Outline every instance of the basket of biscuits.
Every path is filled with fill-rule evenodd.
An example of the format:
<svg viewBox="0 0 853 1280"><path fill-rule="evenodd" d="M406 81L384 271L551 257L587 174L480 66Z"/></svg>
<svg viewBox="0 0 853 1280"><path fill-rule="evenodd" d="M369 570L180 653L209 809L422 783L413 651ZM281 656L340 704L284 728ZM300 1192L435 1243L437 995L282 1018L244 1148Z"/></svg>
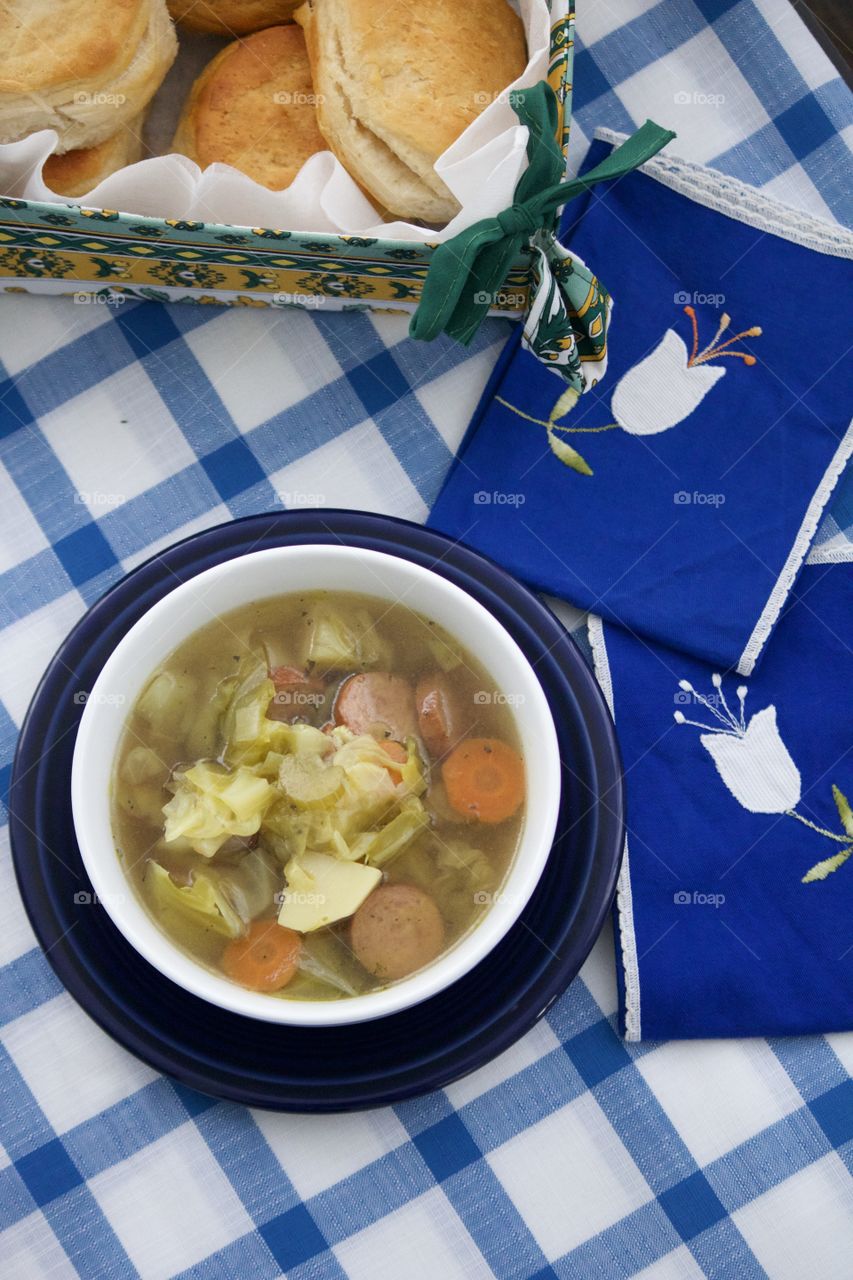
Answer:
<svg viewBox="0 0 853 1280"><path fill-rule="evenodd" d="M577 339L593 344L593 363L601 362L610 299L584 264L566 254L553 235L559 208L572 191L563 181L569 128L574 0L220 0L6 0L0 6L0 290L73 294L78 300L139 298L155 301L409 311L413 337L429 339L444 331L467 343L486 313L539 317L524 338L558 369L578 367ZM577 335L577 313L587 317L587 330Z"/></svg>
<svg viewBox="0 0 853 1280"><path fill-rule="evenodd" d="M550 79L558 106L559 146L567 139L573 12L568 0L465 0L303 0L6 0L0 7L0 288L219 303L415 309L436 243L509 203L524 160L523 132L508 103L512 89ZM494 309L518 313L524 310L529 265L521 255L494 301Z"/></svg>

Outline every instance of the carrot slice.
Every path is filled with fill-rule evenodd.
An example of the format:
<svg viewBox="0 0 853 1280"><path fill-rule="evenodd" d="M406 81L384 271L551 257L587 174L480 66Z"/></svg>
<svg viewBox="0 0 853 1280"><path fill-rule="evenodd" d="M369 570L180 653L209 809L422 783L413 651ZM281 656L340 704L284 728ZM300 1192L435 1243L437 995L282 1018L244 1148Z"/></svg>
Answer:
<svg viewBox="0 0 853 1280"><path fill-rule="evenodd" d="M520 756L500 739L467 739L454 749L442 766L442 775L449 803L460 814L491 824L503 822L514 814L523 802L525 791L524 763Z"/></svg>
<svg viewBox="0 0 853 1280"><path fill-rule="evenodd" d="M223 971L237 983L257 991L272 992L283 988L296 973L302 938L295 931L281 927L273 919L257 920L249 926L246 934L228 944L223 952L221 963Z"/></svg>
<svg viewBox="0 0 853 1280"><path fill-rule="evenodd" d="M394 766L405 764L408 758L408 752L405 746L401 743L392 739L382 740L379 744L390 759L395 764L391 766L391 772L397 773L400 771Z"/></svg>

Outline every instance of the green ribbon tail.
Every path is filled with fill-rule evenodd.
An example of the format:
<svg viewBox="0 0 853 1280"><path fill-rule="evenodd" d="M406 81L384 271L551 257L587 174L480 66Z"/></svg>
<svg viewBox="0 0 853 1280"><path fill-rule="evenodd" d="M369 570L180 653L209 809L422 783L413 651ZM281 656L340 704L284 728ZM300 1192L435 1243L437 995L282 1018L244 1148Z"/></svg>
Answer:
<svg viewBox="0 0 853 1280"><path fill-rule="evenodd" d="M521 249L524 240L520 234L507 243L501 231L488 225L494 220L484 220L438 246L434 253L418 307L411 319L409 333L412 338L430 341L443 332L457 338L476 316L469 342L492 303L493 293L505 280L511 266ZM472 272L471 262L479 263L476 279Z"/></svg>
<svg viewBox="0 0 853 1280"><path fill-rule="evenodd" d="M557 209L600 182L616 179L639 167L675 137L674 133L648 120L589 173L569 181L561 181L563 158L555 137L557 109L554 91L544 82L511 95L512 105L521 123L528 127L528 165L517 186L513 205L497 216L483 219L435 249L418 307L410 322L410 337L429 341L443 332L465 345L470 343L525 246L537 232L552 233Z"/></svg>
<svg viewBox="0 0 853 1280"><path fill-rule="evenodd" d="M601 181L619 178L638 168L652 158L665 146L676 137L675 133L647 119L631 136L627 138L596 166L585 174L561 184L557 190L547 193L541 198L546 207L555 208L568 202L587 189Z"/></svg>

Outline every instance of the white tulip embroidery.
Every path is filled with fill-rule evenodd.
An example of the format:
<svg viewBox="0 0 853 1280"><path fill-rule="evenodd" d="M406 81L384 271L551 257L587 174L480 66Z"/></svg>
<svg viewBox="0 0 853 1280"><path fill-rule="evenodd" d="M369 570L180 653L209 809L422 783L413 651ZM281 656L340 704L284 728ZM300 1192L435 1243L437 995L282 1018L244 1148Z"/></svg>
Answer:
<svg viewBox="0 0 853 1280"><path fill-rule="evenodd" d="M554 406L547 421L526 414L500 396L495 400L522 418L546 428L550 448L562 463L581 474L591 476L593 472L586 460L564 439L566 435L584 433L594 434L619 428L636 437L659 434L679 424L695 410L710 390L726 373L725 367L707 363L718 358L741 359L747 367L756 364L756 357L748 352L731 350L733 344L744 338L759 337L763 330L754 325L721 343L721 338L731 322L729 315L723 312L714 338L700 351L697 320L694 307L688 305L683 308L692 325L692 348L689 353L683 339L672 329L667 329L658 345L645 357L625 373L616 385L611 400L612 423L600 427L562 426L559 421L574 409L579 393L571 388L562 394Z"/></svg>
<svg viewBox="0 0 853 1280"><path fill-rule="evenodd" d="M710 698L700 693L685 679L678 686L718 722L709 724L689 719L680 710L673 713L676 723L702 729L700 742L710 755L724 784L741 806L753 813L779 814L794 818L822 836L847 847L812 867L803 878L803 883L824 879L844 863L853 853L853 813L847 799L837 787L833 785L833 795L843 830L841 836L818 825L795 810L802 796L801 775L778 731L775 705L769 705L746 720L745 703L748 689L743 684L737 688L738 708L734 712L726 701L720 674L713 674L712 682L717 694Z"/></svg>
<svg viewBox="0 0 853 1280"><path fill-rule="evenodd" d="M685 343L673 329L668 329L658 346L648 355L624 374L615 387L611 401L611 410L617 424L631 434L644 436L661 433L677 425L692 413L707 393L726 374L723 366L703 366L691 363Z"/></svg>

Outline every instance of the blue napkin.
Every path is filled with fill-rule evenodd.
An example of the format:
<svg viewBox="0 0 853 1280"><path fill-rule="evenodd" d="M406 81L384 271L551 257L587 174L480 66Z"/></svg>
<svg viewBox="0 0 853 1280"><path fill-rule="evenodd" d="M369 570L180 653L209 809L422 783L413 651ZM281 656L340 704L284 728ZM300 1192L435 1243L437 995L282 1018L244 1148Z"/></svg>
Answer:
<svg viewBox="0 0 853 1280"><path fill-rule="evenodd" d="M607 376L572 407L557 404L564 385L513 338L504 352L428 523L484 551L528 582L652 639L748 674L754 668L810 546L818 519L853 445L850 417L853 234L802 217L721 174L661 159L570 206L561 236L578 256L596 261L615 300ZM600 163L607 145L598 141L590 151L589 165ZM549 429L549 418L568 409Z"/></svg>
<svg viewBox="0 0 853 1280"><path fill-rule="evenodd" d="M671 650L642 643L618 627L591 621L590 634L599 678L610 693L630 791L627 851L618 889L618 941L623 1032L631 1039L809 1033L853 1029L853 812L853 651L849 643L853 604L853 563L806 566L758 670L748 681Z"/></svg>

